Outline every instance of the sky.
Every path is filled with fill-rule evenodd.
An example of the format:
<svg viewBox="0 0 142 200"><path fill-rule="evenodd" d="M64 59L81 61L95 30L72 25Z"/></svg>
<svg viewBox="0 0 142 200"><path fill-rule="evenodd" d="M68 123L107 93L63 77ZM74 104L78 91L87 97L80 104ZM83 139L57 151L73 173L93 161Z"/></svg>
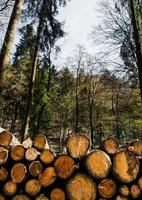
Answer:
<svg viewBox="0 0 142 200"><path fill-rule="evenodd" d="M93 45L89 35L90 35L93 28L91 28L99 23L98 13L94 10L97 9L97 4L102 0L70 0L65 7L60 9L59 11L59 15L58 16L59 20L64 22L64 31L66 32L66 36L57 43L58 44L59 44L61 48L61 52L58 56L58 61L56 62L63 63L64 63L64 60L68 57L72 55L74 50L78 44L82 45L86 48L88 52L93 54L95 51L95 45ZM19 34L18 31L15 39L15 43L19 43ZM0 34L0 41L3 41L3 38L4 34ZM14 44L12 52L16 51L15 50L15 46Z"/></svg>
<svg viewBox="0 0 142 200"><path fill-rule="evenodd" d="M97 5L100 0L70 0L72 1L68 2L66 7L62 8L59 12L59 20L64 21L65 21L64 30L67 33L65 37L60 41L62 53L60 55L60 59L64 60L68 56L72 55L75 48L78 44L85 46L88 52L93 54L95 51L95 47L92 43L90 36L91 32L93 28L92 27L97 25L99 23L99 19L98 14L96 11L97 7Z"/></svg>

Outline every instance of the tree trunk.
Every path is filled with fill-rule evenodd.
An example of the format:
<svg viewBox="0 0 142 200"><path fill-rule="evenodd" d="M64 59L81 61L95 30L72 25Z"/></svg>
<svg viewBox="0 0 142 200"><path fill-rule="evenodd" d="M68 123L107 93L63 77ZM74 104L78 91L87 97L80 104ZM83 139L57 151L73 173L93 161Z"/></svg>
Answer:
<svg viewBox="0 0 142 200"><path fill-rule="evenodd" d="M77 74L76 81L76 115L75 130L77 134L79 130L79 87L80 79L79 74L80 70L81 58L80 58L78 62L77 72L76 76Z"/></svg>
<svg viewBox="0 0 142 200"><path fill-rule="evenodd" d="M24 0L16 0L15 3L11 16L6 33L3 44L0 55L0 89L2 89L2 85L4 82L5 70L7 66L9 63L10 58L10 54L16 33L17 28L20 17L22 7L24 3Z"/></svg>
<svg viewBox="0 0 142 200"><path fill-rule="evenodd" d="M133 36L136 47L136 53L137 65L138 69L139 83L140 92L141 98L141 102L142 100L142 55L141 48L140 37L138 29L136 20L135 11L133 0L129 0L129 4L131 16L131 21L133 28Z"/></svg>
<svg viewBox="0 0 142 200"><path fill-rule="evenodd" d="M37 35L35 47L33 58L32 67L31 76L29 85L29 89L28 94L26 108L24 122L22 130L22 137L21 139L22 141L26 139L27 137L28 139L29 134L28 132L30 119L31 115L31 109L33 100L33 96L34 84L36 76L37 63L38 57L39 46L41 35L43 23L42 24L43 15L42 10L43 12L44 6L42 6L41 13L39 21L38 29L37 30ZM44 5L44 0L43 3Z"/></svg>

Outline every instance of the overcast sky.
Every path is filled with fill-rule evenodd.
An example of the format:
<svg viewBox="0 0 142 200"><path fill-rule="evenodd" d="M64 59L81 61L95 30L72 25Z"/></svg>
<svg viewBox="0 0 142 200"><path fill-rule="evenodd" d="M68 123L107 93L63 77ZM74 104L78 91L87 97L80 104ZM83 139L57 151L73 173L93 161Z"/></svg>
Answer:
<svg viewBox="0 0 142 200"><path fill-rule="evenodd" d="M89 34L91 33L92 29L93 26L97 25L99 20L97 16L97 12L95 10L97 7L97 5L100 0L70 0L72 1L68 2L67 6L61 9L60 11L59 18L61 21L65 21L64 30L67 34L64 38L60 43L61 43L62 50L61 59L65 58L71 55L77 44L79 44L84 45L87 49L88 52L93 53L95 49L89 38Z"/></svg>

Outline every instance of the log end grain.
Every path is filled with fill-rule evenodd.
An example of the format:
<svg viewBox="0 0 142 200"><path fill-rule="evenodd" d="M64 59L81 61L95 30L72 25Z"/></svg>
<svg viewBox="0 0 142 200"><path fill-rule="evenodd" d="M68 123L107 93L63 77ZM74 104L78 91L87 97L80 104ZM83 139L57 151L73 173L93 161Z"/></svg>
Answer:
<svg viewBox="0 0 142 200"><path fill-rule="evenodd" d="M67 197L68 195L69 200L91 200L91 199L95 200L96 198L96 190L97 192L96 186L93 180L89 176L82 174L76 174L75 176L68 181L66 188L67 192Z"/></svg>
<svg viewBox="0 0 142 200"><path fill-rule="evenodd" d="M26 193L30 196L36 196L38 193L39 195L39 193L41 189L41 185L37 179L30 179L32 180L28 180L26 183L25 188Z"/></svg>
<svg viewBox="0 0 142 200"><path fill-rule="evenodd" d="M130 188L130 194L131 198L136 199L136 198L140 197L141 193L140 189L138 185L133 184Z"/></svg>
<svg viewBox="0 0 142 200"><path fill-rule="evenodd" d="M122 185L119 187L119 191L120 195L128 197L126 196L129 196L129 187L126 185Z"/></svg>
<svg viewBox="0 0 142 200"><path fill-rule="evenodd" d="M48 187L54 183L56 179L57 176L55 172L54 167L49 167L45 169L39 176L39 180L40 184L44 187Z"/></svg>
<svg viewBox="0 0 142 200"><path fill-rule="evenodd" d="M49 164L53 162L55 157L54 153L51 151L47 149L46 149L42 151L40 155L40 161L41 159L42 163L47 164Z"/></svg>
<svg viewBox="0 0 142 200"><path fill-rule="evenodd" d="M129 183L133 181L137 178L139 171L140 165L139 167L139 162L135 155L132 153L127 151L127 150L123 150L119 152L114 156L113 165L113 173L116 178L120 181L124 183Z"/></svg>
<svg viewBox="0 0 142 200"><path fill-rule="evenodd" d="M100 196L106 198L110 198L114 197L115 193L116 193L116 189L117 187L115 181L112 179L106 178L108 179L104 179L100 182L98 186L98 190L100 194Z"/></svg>
<svg viewBox="0 0 142 200"><path fill-rule="evenodd" d="M27 169L26 166L21 163L16 163L18 164L14 164L11 170L11 180L12 178L13 182L18 183L20 183L24 181L26 177L27 173Z"/></svg>
<svg viewBox="0 0 142 200"><path fill-rule="evenodd" d="M8 131L4 130L6 131L1 132L0 135L0 146L7 147L9 146L12 140L12 134Z"/></svg>
<svg viewBox="0 0 142 200"><path fill-rule="evenodd" d="M62 155L60 156L55 160L54 165L55 171L58 177L63 179L67 179L68 178L73 174L75 167L75 163L74 161L70 156L66 155Z"/></svg>
<svg viewBox="0 0 142 200"><path fill-rule="evenodd" d="M47 142L46 136L42 134L37 134L34 138L33 143L34 147L39 150L44 150Z"/></svg>
<svg viewBox="0 0 142 200"><path fill-rule="evenodd" d="M37 156L38 158L39 152L34 148L30 148L26 150L25 155L26 160L31 161L32 161L36 160Z"/></svg>
<svg viewBox="0 0 142 200"><path fill-rule="evenodd" d="M102 179L102 178L106 178L108 175L110 171L111 167L111 161L108 155L104 152L100 150L96 150L92 151L86 158L85 161L85 165L88 172L91 175L95 178Z"/></svg>
<svg viewBox="0 0 142 200"><path fill-rule="evenodd" d="M17 146L14 146L11 148L10 155L12 159L12 160L17 161L19 161L23 159L25 154L25 150L23 146L19 145L15 145Z"/></svg>
<svg viewBox="0 0 142 200"><path fill-rule="evenodd" d="M5 164L8 160L8 155L9 157L8 153L8 150L2 147L0 147L0 165L1 165Z"/></svg>
<svg viewBox="0 0 142 200"><path fill-rule="evenodd" d="M34 177L38 177L42 172L43 168L42 163L39 161L34 161L32 162L31 162L29 166L29 170L30 174Z"/></svg>
<svg viewBox="0 0 142 200"><path fill-rule="evenodd" d="M6 168L2 167L0 169L0 181L6 181L6 180L8 177L8 170Z"/></svg>
<svg viewBox="0 0 142 200"><path fill-rule="evenodd" d="M86 155L87 152L90 147L90 140L86 135L80 134L75 134L70 137L69 138L67 141L67 150L70 156L74 157L72 158L77 158L79 159Z"/></svg>
<svg viewBox="0 0 142 200"><path fill-rule="evenodd" d="M58 188L55 188L51 191L50 196L50 200L65 200L65 193L62 189Z"/></svg>
<svg viewBox="0 0 142 200"><path fill-rule="evenodd" d="M14 195L16 193L17 189L17 184L12 181L8 181L8 182L4 184L3 191L5 195L5 196L10 197Z"/></svg>
<svg viewBox="0 0 142 200"><path fill-rule="evenodd" d="M103 150L104 151L109 154L115 154L118 150L119 146L119 142L118 142L117 138L113 137L110 137L106 139L102 142L101 147Z"/></svg>

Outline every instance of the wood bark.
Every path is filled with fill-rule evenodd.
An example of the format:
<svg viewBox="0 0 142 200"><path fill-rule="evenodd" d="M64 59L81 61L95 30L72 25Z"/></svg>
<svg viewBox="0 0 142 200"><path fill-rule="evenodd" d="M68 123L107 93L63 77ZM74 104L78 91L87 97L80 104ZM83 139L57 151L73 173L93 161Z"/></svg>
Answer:
<svg viewBox="0 0 142 200"><path fill-rule="evenodd" d="M129 0L130 13L132 26L133 26L133 36L136 48L136 59L138 71L139 83L139 85L141 98L142 101L142 50L141 52L142 46L141 46L142 44L140 42L140 37L137 24L136 19L135 9L134 6L134 2L133 0Z"/></svg>
<svg viewBox="0 0 142 200"><path fill-rule="evenodd" d="M24 0L15 0L15 3L13 9L8 26L4 40L1 51L0 56L0 90L4 82L5 71L9 62L10 58L10 54L16 33L17 28L21 13L22 7L24 3Z"/></svg>
<svg viewBox="0 0 142 200"><path fill-rule="evenodd" d="M36 77L37 64L38 60L39 48L41 36L42 31L43 27L43 19L44 15L43 17L44 5L44 0L43 0L42 5L42 6L39 16L39 22L37 30L37 34L35 47L33 55L33 59L31 69L32 67L31 74L28 91L27 102L26 107L24 120L22 132L22 136L21 141L25 140L27 137L28 139L29 133L28 134L29 127L31 113L31 109L33 100L33 93L34 85Z"/></svg>

